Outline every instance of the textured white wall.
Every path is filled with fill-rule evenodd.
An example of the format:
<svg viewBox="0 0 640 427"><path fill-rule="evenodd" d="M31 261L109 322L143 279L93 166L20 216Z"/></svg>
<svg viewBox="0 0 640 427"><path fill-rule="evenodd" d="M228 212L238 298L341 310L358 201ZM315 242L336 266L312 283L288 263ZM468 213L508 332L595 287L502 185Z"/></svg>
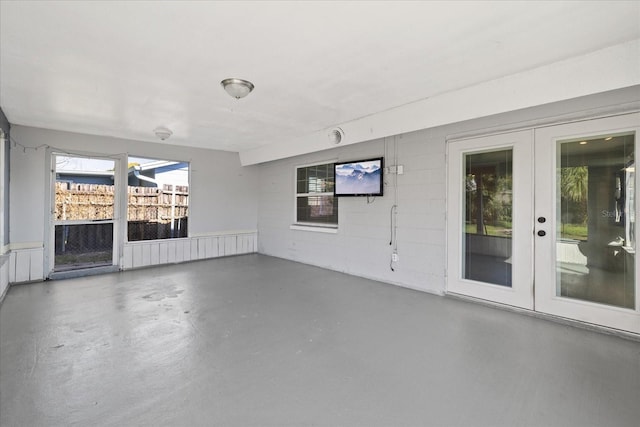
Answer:
<svg viewBox="0 0 640 427"><path fill-rule="evenodd" d="M438 293L444 286L445 212L445 144L434 141L428 131L419 131L394 138L380 139L375 141L269 163L261 166L259 218L259 252L328 268L351 274L368 277ZM344 161L370 158L385 155L385 166L394 165L395 144L397 144L397 164L404 166L404 175L386 175L384 195L367 204L367 197L339 198L339 226L336 234L289 229L294 220L294 176L295 166L322 161ZM391 208L397 199L397 234L399 262L394 264L395 272L391 270ZM394 184L396 177L398 182L397 191Z"/></svg>
<svg viewBox="0 0 640 427"><path fill-rule="evenodd" d="M636 86L629 88L454 124L346 146L262 164L260 170L258 232L259 252L328 268L335 270L435 293L442 293L445 289L446 259L446 198L454 195L446 195L446 140L453 136L488 133L501 129L532 127L543 124L631 110L640 108L640 89ZM388 149L396 140L398 164L404 166L404 175L397 176L397 235L399 262L395 264L393 272L389 267L392 250L390 246L390 209L394 201L395 190L392 185L385 186L385 196L368 205L365 198L340 198L339 203L339 225L337 234L329 234L289 229L294 220L294 166L320 161L353 160L374 157L385 153L385 140ZM393 164L393 150L386 149L385 161L388 166ZM392 183L394 178L387 176L385 181Z"/></svg>

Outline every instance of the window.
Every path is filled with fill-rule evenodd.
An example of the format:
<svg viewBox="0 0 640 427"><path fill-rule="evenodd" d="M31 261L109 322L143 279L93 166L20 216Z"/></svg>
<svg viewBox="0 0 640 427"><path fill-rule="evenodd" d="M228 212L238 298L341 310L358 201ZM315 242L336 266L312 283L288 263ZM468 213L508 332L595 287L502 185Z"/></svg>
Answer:
<svg viewBox="0 0 640 427"><path fill-rule="evenodd" d="M334 167L333 163L296 167L296 224L327 226L337 226L338 222L338 199L333 195L334 183Z"/></svg>
<svg viewBox="0 0 640 427"><path fill-rule="evenodd" d="M188 236L189 177L189 164L185 162L129 157L128 162L128 196L127 213L128 225L128 241L152 240L161 239L182 238Z"/></svg>

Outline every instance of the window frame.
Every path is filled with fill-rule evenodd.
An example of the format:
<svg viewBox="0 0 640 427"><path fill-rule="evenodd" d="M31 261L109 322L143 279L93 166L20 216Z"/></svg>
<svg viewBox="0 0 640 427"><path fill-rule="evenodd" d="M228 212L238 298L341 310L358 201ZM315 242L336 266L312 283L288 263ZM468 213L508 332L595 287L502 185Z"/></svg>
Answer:
<svg viewBox="0 0 640 427"><path fill-rule="evenodd" d="M187 207L187 220L190 216L192 201L192 187L191 185L192 161L174 158L169 159L161 157L149 156L127 153L125 160L124 181L124 188L123 192L124 204L124 238L127 243L153 242L172 241L182 239L187 239L191 237L191 227L187 221L186 236L181 236L162 238L129 240L129 216L128 169L132 159L142 159L163 162L167 162L186 163L187 167L187 182L188 192ZM173 184L175 190L176 184Z"/></svg>
<svg viewBox="0 0 640 427"><path fill-rule="evenodd" d="M294 230L298 230L315 231L329 233L333 233L337 232L339 221L338 215L339 211L337 200L333 191L298 193L298 173L299 169L307 168L315 166L324 166L329 165L332 169L337 159L331 159L333 160L328 160L294 166L293 187L294 194L293 201L293 215L294 221L290 228ZM332 196L334 203L334 208L338 210L336 214L336 222L333 223L306 221L300 221L298 218L298 199L301 197L311 197L313 196Z"/></svg>

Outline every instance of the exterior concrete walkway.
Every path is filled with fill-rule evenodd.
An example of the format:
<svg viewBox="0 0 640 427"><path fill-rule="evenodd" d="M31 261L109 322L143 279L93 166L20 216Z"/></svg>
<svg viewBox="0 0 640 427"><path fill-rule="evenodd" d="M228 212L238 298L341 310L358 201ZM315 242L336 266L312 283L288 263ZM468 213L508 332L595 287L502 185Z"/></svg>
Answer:
<svg viewBox="0 0 640 427"><path fill-rule="evenodd" d="M90 277L11 287L0 309L0 426L128 426L132 425L209 426L638 426L640 418L640 343L459 300L431 295L266 256L250 255Z"/></svg>

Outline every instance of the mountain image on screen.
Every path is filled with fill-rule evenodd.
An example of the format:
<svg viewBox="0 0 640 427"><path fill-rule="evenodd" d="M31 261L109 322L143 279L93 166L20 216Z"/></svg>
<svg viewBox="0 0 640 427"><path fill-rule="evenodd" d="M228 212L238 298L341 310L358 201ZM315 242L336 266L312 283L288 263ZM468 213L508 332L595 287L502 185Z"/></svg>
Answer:
<svg viewBox="0 0 640 427"><path fill-rule="evenodd" d="M337 194L375 194L380 192L381 172L380 163L377 159L376 161L352 163L337 166L335 179L336 191Z"/></svg>

